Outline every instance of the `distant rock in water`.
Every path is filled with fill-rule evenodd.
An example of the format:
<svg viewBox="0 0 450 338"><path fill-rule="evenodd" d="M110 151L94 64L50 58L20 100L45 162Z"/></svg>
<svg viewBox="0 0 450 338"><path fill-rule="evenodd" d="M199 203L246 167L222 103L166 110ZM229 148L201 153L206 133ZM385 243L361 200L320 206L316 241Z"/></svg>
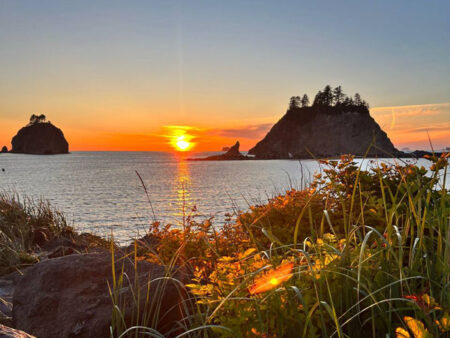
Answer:
<svg viewBox="0 0 450 338"><path fill-rule="evenodd" d="M240 144L237 140L236 144L229 148L229 150L224 154L206 157L206 158L194 159L190 159L188 160L205 161L226 160L243 160L252 159L252 158L241 154L239 150Z"/></svg>
<svg viewBox="0 0 450 338"><path fill-rule="evenodd" d="M8 152L8 148L5 146L3 146L1 150L1 153L7 153Z"/></svg>
<svg viewBox="0 0 450 338"><path fill-rule="evenodd" d="M369 148L368 157L388 157L405 155L394 147L387 135L370 115L367 106L330 106L318 105L310 107L291 107L287 112L272 128L267 135L250 150L248 154L255 155L257 159L310 158L316 157L321 158L338 156L342 154L352 154L358 156L364 156Z"/></svg>
<svg viewBox="0 0 450 338"><path fill-rule="evenodd" d="M18 131L17 135L12 138L12 153L37 154L65 154L69 152L69 146L67 140L66 140L62 131L49 122L45 122L45 116L43 115L39 116L33 115L30 120L29 124Z"/></svg>
<svg viewBox="0 0 450 338"><path fill-rule="evenodd" d="M409 157L416 158L422 158L426 156L434 156L439 157L444 153L442 152L433 152L421 150L415 150L415 151L408 153Z"/></svg>

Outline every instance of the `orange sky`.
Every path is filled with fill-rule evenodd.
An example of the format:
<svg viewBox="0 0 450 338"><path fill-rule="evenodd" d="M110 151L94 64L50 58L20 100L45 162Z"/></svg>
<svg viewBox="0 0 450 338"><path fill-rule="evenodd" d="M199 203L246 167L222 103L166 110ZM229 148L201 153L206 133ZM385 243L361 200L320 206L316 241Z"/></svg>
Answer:
<svg viewBox="0 0 450 338"><path fill-rule="evenodd" d="M345 94L352 96L357 92L374 108L370 111L398 148L429 149L427 130L436 148L450 146L450 83L448 17L449 1L425 2L420 5L386 0L346 3L333 1L136 1L49 1L0 1L0 46L5 46L0 53L0 146L10 146L11 139L22 126L26 125L31 114L44 114L65 133L71 151L86 150L171 150L168 135L174 134L172 126L186 126L196 145L191 151L216 151L240 141L244 150L251 148L285 113L290 96L307 93L311 100L324 85L341 86Z"/></svg>
<svg viewBox="0 0 450 338"><path fill-rule="evenodd" d="M274 114L260 114L266 117L256 117L227 119L224 111L209 115L204 112L197 112L196 116L190 119L178 115L180 123L176 123L177 116L172 115L168 118L157 114L153 115L147 111L128 114L125 110L108 115L102 114L90 118L85 115L55 113L47 115L49 120L62 129L69 143L71 151L89 150L128 151L170 151L174 149L170 143L171 137L177 129L193 137L191 141L195 143L192 152L217 151L240 140L242 150L247 150L256 144L267 132L270 128L283 114L283 107L270 107L279 110ZM417 105L387 107L375 107L371 109L371 114L386 132L397 148L401 149L407 146L411 149L429 149L428 133L435 148L439 149L450 145L450 103L437 104ZM19 118L15 115L1 119L0 138L0 145L7 145L9 149L11 139L19 129L27 123L28 114L24 114ZM179 128L175 126L185 126Z"/></svg>

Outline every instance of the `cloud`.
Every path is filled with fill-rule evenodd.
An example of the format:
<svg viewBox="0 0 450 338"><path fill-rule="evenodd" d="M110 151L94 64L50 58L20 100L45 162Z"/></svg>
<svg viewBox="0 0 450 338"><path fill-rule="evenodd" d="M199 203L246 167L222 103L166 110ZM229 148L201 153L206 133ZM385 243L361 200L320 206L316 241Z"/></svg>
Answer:
<svg viewBox="0 0 450 338"><path fill-rule="evenodd" d="M430 138L435 145L439 147L444 147L450 144L450 103L441 103L439 104L432 104L388 107L376 107L371 110L371 114L380 125L386 132L395 145L400 146L407 146L413 148L421 148L425 149L429 148L429 143L428 138Z"/></svg>
<svg viewBox="0 0 450 338"><path fill-rule="evenodd" d="M443 124L445 125L433 126L421 128L415 128L408 130L408 132L415 133L425 132L438 131L450 131L450 124Z"/></svg>
<svg viewBox="0 0 450 338"><path fill-rule="evenodd" d="M371 113L372 113L376 116L389 116L394 115L397 117L403 117L426 116L440 115L445 111L449 111L450 107L450 103L442 103L440 104L433 104L415 105L401 106L379 107L375 107L371 109Z"/></svg>
<svg viewBox="0 0 450 338"><path fill-rule="evenodd" d="M249 125L235 128L217 129L211 130L211 133L219 136L228 137L244 138L251 139L259 139L265 136L265 135L273 125L272 123L262 123L264 124Z"/></svg>

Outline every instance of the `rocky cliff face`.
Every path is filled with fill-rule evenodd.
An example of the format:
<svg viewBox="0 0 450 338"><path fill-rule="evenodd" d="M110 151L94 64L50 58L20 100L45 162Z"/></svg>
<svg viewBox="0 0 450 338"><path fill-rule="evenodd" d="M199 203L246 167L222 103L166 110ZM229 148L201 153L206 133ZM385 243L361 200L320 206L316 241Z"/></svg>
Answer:
<svg viewBox="0 0 450 338"><path fill-rule="evenodd" d="M34 123L20 129L16 136L13 137L12 142L12 147L11 152L14 153L37 154L64 154L69 152L69 147L62 131L49 122L44 122L42 123Z"/></svg>
<svg viewBox="0 0 450 338"><path fill-rule="evenodd" d="M293 158L334 157L343 154L353 154L357 156L363 156L369 148L368 156L388 157L402 155L393 145L386 134L371 116L367 110L354 111L350 108L334 107L313 107L294 108L289 110L272 128L262 141L258 142L248 153L260 158Z"/></svg>

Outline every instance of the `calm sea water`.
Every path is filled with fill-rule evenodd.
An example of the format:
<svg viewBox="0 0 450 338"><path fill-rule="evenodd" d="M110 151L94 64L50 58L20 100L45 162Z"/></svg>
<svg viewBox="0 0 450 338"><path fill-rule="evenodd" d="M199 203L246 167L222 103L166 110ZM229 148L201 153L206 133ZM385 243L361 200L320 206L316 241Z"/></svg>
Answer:
<svg viewBox="0 0 450 338"><path fill-rule="evenodd" d="M195 205L200 218L214 216L217 223L223 222L224 214L235 209L246 210L250 204L265 202L269 198L292 187L300 188L320 167L315 160L284 160L197 162L185 161L169 153L147 152L74 152L67 155L39 156L15 154L0 154L0 190L11 190L36 198L43 197L49 200L53 206L64 212L71 223L80 231L87 231L102 235L109 235L112 231L118 240L124 241L145 231L154 218L164 223L182 224L184 214L188 215ZM148 199L136 171L141 175L148 192ZM419 164L428 165L428 161L420 160Z"/></svg>

